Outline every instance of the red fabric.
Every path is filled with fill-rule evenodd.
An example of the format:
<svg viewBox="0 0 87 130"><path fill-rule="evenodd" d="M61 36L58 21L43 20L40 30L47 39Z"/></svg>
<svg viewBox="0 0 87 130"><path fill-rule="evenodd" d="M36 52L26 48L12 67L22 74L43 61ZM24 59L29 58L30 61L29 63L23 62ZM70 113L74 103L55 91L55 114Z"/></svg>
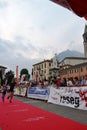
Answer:
<svg viewBox="0 0 87 130"><path fill-rule="evenodd" d="M60 5L69 9L78 15L78 16L83 17L87 16L87 0L50 0Z"/></svg>
<svg viewBox="0 0 87 130"><path fill-rule="evenodd" d="M58 79L57 82L57 88L59 88L60 87L61 79Z"/></svg>
<svg viewBox="0 0 87 130"><path fill-rule="evenodd" d="M87 20L87 16L85 16L85 20Z"/></svg>
<svg viewBox="0 0 87 130"><path fill-rule="evenodd" d="M14 99L13 98L13 103L10 103L6 100L8 99L5 99L5 103L2 103L1 99L1 95L0 97L0 128L3 130L87 130L87 126L76 122L71 120L58 115L52 113L38 108L34 107L31 105L18 101Z"/></svg>

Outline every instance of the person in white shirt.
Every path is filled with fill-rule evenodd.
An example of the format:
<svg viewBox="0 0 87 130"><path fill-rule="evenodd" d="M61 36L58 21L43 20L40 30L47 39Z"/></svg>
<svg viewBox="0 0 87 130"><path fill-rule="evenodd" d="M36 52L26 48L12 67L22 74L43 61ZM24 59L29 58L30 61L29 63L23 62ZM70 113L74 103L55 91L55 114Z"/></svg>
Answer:
<svg viewBox="0 0 87 130"><path fill-rule="evenodd" d="M73 86L73 84L70 78L68 78L67 81L67 86Z"/></svg>

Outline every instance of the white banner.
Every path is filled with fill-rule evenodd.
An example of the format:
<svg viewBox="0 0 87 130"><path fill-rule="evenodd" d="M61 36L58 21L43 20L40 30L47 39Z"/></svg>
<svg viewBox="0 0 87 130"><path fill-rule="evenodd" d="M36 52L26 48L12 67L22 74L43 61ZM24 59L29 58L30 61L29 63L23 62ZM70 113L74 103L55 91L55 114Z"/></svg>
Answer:
<svg viewBox="0 0 87 130"><path fill-rule="evenodd" d="M67 106L78 109L87 110L87 87L61 87L58 89L57 89L53 87L51 87L50 90L50 94L48 100L48 102L54 103L55 104Z"/></svg>

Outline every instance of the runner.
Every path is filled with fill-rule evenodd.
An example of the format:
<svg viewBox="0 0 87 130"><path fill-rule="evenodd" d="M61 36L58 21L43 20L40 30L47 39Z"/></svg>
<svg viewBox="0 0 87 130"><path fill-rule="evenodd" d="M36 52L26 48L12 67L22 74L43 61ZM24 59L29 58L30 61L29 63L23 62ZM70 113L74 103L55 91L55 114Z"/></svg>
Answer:
<svg viewBox="0 0 87 130"><path fill-rule="evenodd" d="M2 93L2 100L4 104L4 101L7 89L5 85L4 84L1 91Z"/></svg>
<svg viewBox="0 0 87 130"><path fill-rule="evenodd" d="M9 99L9 102L12 103L13 96L14 94L14 88L16 85L16 83L15 78L13 78L10 84L9 94L8 95L7 99Z"/></svg>

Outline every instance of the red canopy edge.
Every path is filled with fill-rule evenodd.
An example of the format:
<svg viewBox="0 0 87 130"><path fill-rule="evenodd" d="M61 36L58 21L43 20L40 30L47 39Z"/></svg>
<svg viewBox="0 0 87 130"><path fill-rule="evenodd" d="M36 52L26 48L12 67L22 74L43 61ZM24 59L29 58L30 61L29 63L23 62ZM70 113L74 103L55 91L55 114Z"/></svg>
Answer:
<svg viewBox="0 0 87 130"><path fill-rule="evenodd" d="M81 17L85 17L87 20L87 0L49 0L52 1L68 9L72 11L76 14Z"/></svg>

